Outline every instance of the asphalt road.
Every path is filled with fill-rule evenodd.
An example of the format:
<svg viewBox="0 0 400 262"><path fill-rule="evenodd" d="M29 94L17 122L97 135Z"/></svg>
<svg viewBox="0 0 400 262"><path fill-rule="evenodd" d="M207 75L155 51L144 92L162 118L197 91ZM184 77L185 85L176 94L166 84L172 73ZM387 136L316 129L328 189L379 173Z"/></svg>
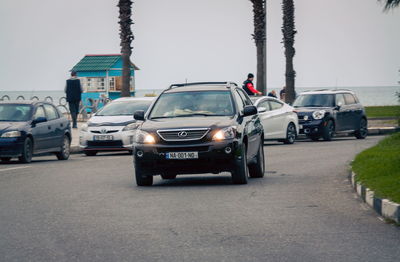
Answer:
<svg viewBox="0 0 400 262"><path fill-rule="evenodd" d="M124 154L101 154L95 157L73 155L69 161L57 161L54 156L39 157L29 164L0 164L0 261L358 261L400 261L400 228L384 223L355 196L348 182L348 164L358 152L375 144L382 137L368 137L365 141L348 138L339 138L332 142L298 142L293 145L270 143L266 145L267 169L266 178L250 180L248 185L232 185L229 174L202 176L183 176L171 181L156 179L153 187L141 188L135 186L131 156Z"/></svg>

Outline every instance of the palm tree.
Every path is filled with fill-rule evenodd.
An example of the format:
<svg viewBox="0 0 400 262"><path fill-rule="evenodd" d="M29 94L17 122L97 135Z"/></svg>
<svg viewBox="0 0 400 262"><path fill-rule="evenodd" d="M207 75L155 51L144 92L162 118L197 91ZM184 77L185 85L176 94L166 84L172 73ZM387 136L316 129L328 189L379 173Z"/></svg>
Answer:
<svg viewBox="0 0 400 262"><path fill-rule="evenodd" d="M132 51L131 43L134 38L131 28L131 26L133 23L131 18L132 10L131 5L132 7L132 0L119 0L118 6L119 8L119 12L120 36L121 42L120 42L122 58L123 62L122 83L121 97L129 97L130 93L131 63L130 58Z"/></svg>
<svg viewBox="0 0 400 262"><path fill-rule="evenodd" d="M286 85L286 89L285 102L289 103L293 103L295 96L295 81L296 73L293 66L293 58L295 54L294 41L295 43L295 35L297 32L295 29L294 13L294 9L295 9L293 0L283 0L282 4L283 16L283 24L282 29L283 37L283 41L285 49L286 66L285 79Z"/></svg>
<svg viewBox="0 0 400 262"><path fill-rule="evenodd" d="M256 89L266 95L267 92L266 87L266 27L266 0L250 0L253 5L254 27L254 34L252 34L253 38L255 41L257 52L257 80Z"/></svg>
<svg viewBox="0 0 400 262"><path fill-rule="evenodd" d="M384 0L386 2L385 6L385 10L390 10L388 9L394 8L400 5L400 0ZM377 0L381 2L382 0Z"/></svg>

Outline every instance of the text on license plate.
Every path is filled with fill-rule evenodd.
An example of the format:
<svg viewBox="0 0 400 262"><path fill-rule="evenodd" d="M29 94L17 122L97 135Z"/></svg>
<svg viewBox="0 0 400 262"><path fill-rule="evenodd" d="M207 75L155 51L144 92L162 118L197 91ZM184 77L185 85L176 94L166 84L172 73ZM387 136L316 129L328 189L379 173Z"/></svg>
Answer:
<svg viewBox="0 0 400 262"><path fill-rule="evenodd" d="M166 158L169 159L198 159L198 152L168 152L170 153L166 153Z"/></svg>
<svg viewBox="0 0 400 262"><path fill-rule="evenodd" d="M95 141L100 141L113 140L113 136L111 135L94 135L93 138Z"/></svg>

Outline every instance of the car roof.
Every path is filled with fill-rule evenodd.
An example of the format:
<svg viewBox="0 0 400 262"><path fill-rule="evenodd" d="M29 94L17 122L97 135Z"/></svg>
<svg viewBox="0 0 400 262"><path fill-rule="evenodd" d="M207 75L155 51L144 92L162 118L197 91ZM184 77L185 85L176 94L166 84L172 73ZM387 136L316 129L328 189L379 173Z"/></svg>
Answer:
<svg viewBox="0 0 400 262"><path fill-rule="evenodd" d="M301 92L301 94L331 94L348 93L355 94L352 90L346 89L332 89L334 90L326 89L323 89L319 90L312 90Z"/></svg>
<svg viewBox="0 0 400 262"><path fill-rule="evenodd" d="M118 98L112 101L113 102L123 102L127 101L125 102L132 101L152 101L156 98L154 97L120 97L122 98Z"/></svg>

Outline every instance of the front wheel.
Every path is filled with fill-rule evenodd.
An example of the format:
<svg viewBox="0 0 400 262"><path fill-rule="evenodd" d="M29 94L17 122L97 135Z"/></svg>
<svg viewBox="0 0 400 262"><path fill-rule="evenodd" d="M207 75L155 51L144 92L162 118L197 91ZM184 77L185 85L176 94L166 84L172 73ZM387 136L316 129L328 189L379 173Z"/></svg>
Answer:
<svg viewBox="0 0 400 262"><path fill-rule="evenodd" d="M28 138L25 139L23 147L22 154L19 158L19 161L23 163L30 163L32 159L33 151L33 146L32 139L28 137Z"/></svg>
<svg viewBox="0 0 400 262"><path fill-rule="evenodd" d="M144 171L140 166L135 163L135 174L136 182L137 186L151 186L153 183L153 176Z"/></svg>
<svg viewBox="0 0 400 262"><path fill-rule="evenodd" d="M356 130L355 134L354 134L357 139L365 139L367 137L368 133L367 120L364 118L362 118L360 122L360 126L358 130Z"/></svg>
<svg viewBox="0 0 400 262"><path fill-rule="evenodd" d="M231 173L232 173L232 180L234 184L247 184L248 182L248 173L247 158L246 147L243 143L241 151L240 159L236 160L235 161L235 166Z"/></svg>
<svg viewBox="0 0 400 262"><path fill-rule="evenodd" d="M70 154L70 140L68 136L64 136L63 143L61 150L61 151L56 153L56 156L58 160L67 160L69 158Z"/></svg>
<svg viewBox="0 0 400 262"><path fill-rule="evenodd" d="M264 176L265 165L264 158L264 148L262 143L260 143L259 149L256 158L256 163L249 165L249 174L251 178L260 178Z"/></svg>
<svg viewBox="0 0 400 262"><path fill-rule="evenodd" d="M287 125L286 139L284 141L285 144L292 144L294 143L297 136L296 126L293 123L289 123L288 127Z"/></svg>
<svg viewBox="0 0 400 262"><path fill-rule="evenodd" d="M325 141L331 141L333 137L334 131L335 129L334 124L332 120L329 120L324 128L323 128L322 132L322 136Z"/></svg>

